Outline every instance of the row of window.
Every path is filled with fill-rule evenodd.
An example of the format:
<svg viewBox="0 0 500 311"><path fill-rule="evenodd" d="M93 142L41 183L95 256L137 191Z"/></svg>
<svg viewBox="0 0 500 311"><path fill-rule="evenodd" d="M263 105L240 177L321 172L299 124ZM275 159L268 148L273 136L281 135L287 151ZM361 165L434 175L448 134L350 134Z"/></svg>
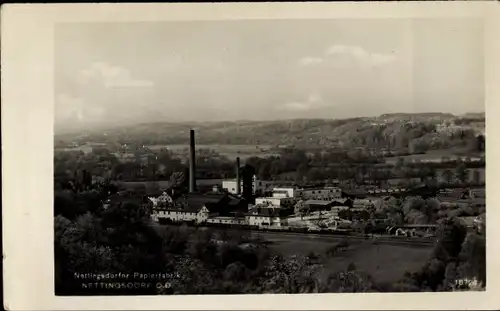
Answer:
<svg viewBox="0 0 500 311"><path fill-rule="evenodd" d="M226 220L219 220L220 223L233 223L242 224L246 223L244 221L240 221ZM214 222L216 221L212 221L210 222Z"/></svg>
<svg viewBox="0 0 500 311"><path fill-rule="evenodd" d="M181 213L183 212L167 211L159 211L158 214L163 215L176 215L177 213ZM184 212L184 214L189 215L196 215L196 213L190 213Z"/></svg>
<svg viewBox="0 0 500 311"><path fill-rule="evenodd" d="M340 190L317 190L318 194L321 194L322 192L323 191L328 193L339 192L340 192ZM313 189L312 194L315 194L316 191L315 192Z"/></svg>

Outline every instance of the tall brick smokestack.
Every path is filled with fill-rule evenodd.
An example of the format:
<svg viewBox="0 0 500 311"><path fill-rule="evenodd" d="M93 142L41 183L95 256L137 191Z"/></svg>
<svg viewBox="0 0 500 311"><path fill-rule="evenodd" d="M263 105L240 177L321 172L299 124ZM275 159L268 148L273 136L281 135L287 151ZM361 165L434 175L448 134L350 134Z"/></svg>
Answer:
<svg viewBox="0 0 500 311"><path fill-rule="evenodd" d="M190 132L190 143L189 148L190 146L189 155L189 192L192 193L196 191L196 174L195 153L195 131L191 129Z"/></svg>
<svg viewBox="0 0 500 311"><path fill-rule="evenodd" d="M241 185L240 168L240 159L238 156L236 159L236 194L239 195L241 194Z"/></svg>

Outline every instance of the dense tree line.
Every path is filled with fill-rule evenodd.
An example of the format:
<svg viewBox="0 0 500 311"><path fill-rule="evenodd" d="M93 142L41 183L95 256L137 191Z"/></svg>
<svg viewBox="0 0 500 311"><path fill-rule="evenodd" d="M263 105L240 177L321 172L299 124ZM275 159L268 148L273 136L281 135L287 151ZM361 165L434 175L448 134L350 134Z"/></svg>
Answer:
<svg viewBox="0 0 500 311"><path fill-rule="evenodd" d="M163 149L154 152L149 150L143 150L134 157L125 161L120 161L116 155L104 148L94 148L91 153L77 152L56 152L54 162L54 175L57 187L62 188L70 188L74 186L71 182L77 181L79 185L92 183L92 175L101 181L117 180L130 181L150 181L167 180L174 172L181 173L186 173L188 168L187 161L173 154L169 150ZM224 178L235 174L235 163L211 150L203 149L199 149L196 154L197 160L197 178Z"/></svg>
<svg viewBox="0 0 500 311"><path fill-rule="evenodd" d="M469 170L484 167L484 162L474 162L467 158L461 161L445 159L440 163L423 163L405 162L401 157L393 164L384 163L383 159L357 150L346 152L336 149L327 149L311 152L295 148L281 148L277 156L247 158L245 162L255 168L258 178L264 180L283 180L299 183L324 182L329 183L333 180L350 181L358 185L372 184L383 186L389 178L409 179L399 186L412 186L411 178L417 178L431 186L435 186L439 183L454 184L467 184L469 180ZM120 161L115 154L104 148L96 148L91 152L86 154L82 152L56 152L54 166L56 187L65 189L79 187L94 182L93 177L100 181L112 180L135 181L149 181L168 180L174 172L187 174L187 161L173 154L167 148L155 151L144 150L134 158L127 161ZM197 179L212 178L235 178L235 162L209 149L199 149L197 153Z"/></svg>
<svg viewBox="0 0 500 311"><path fill-rule="evenodd" d="M449 205L441 204L439 200L435 198L429 198L425 199L419 196L412 196L414 197L398 198L393 197L388 200L383 202L378 208L374 208L373 212L370 216L375 219L388 219L388 224L394 226L406 224L437 224L448 218L475 216L479 216L485 213L486 211L484 206L480 207L472 206L463 207L451 204Z"/></svg>

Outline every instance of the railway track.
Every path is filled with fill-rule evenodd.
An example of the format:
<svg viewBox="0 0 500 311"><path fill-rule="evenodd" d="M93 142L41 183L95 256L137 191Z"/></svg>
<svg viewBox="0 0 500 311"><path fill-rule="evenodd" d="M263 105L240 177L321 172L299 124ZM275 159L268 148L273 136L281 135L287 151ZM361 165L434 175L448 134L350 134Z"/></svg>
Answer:
<svg viewBox="0 0 500 311"><path fill-rule="evenodd" d="M408 245L415 246L419 245L426 246L430 246L434 244L436 240L428 239L420 239L397 237L392 237L388 236L384 237L374 237L368 236L368 237L356 235L340 235L328 234L306 233L280 232L268 231L251 231L251 233L258 236L260 235L264 237L293 237L302 239L323 240L339 241L344 239L348 240L363 241L371 241L376 243L398 245ZM229 230L237 231L233 229L229 229Z"/></svg>
<svg viewBox="0 0 500 311"><path fill-rule="evenodd" d="M389 236L342 235L318 233L309 233L287 232L278 231L258 230L211 227L191 227L194 228L209 228L216 231L237 232L242 232L240 231L248 232L254 236L260 236L268 240L272 241L281 237L293 238L305 240L309 239L314 240L322 240L339 241L344 240L367 241L371 241L375 243L397 245L420 246L432 246L436 241L433 239L411 238L405 237ZM161 227L170 225L167 225L153 223L152 226Z"/></svg>

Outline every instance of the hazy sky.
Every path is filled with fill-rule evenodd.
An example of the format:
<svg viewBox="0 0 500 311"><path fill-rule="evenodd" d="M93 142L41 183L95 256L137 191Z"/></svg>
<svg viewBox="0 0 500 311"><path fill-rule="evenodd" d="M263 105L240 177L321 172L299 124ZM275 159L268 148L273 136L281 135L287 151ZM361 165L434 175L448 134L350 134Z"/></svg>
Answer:
<svg viewBox="0 0 500 311"><path fill-rule="evenodd" d="M376 19L370 20L337 19L333 20L275 20L121 23L59 24L55 31L55 70L56 126L91 124L155 121L267 120L289 118L338 118L375 115L394 112L441 112L464 113L484 110L484 49L482 22L474 19Z"/></svg>

